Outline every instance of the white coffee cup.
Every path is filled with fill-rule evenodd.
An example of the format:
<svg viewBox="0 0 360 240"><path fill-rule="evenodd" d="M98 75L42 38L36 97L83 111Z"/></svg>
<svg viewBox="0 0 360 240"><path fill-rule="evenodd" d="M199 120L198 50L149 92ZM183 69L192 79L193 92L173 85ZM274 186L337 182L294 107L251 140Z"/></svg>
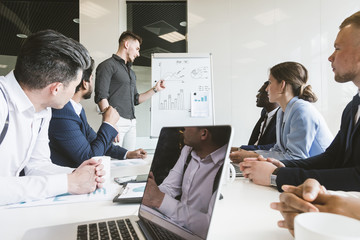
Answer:
<svg viewBox="0 0 360 240"><path fill-rule="evenodd" d="M100 163L104 166L103 170L105 171L105 175L103 177L105 181L104 184L107 184L111 182L111 169L110 165L111 157L109 156L96 156L91 158L95 159L98 160L98 159L102 159L102 163Z"/></svg>
<svg viewBox="0 0 360 240"><path fill-rule="evenodd" d="M231 183L235 180L236 176L236 171L233 165L229 162L227 163L228 167L228 169L230 170L226 171L226 176L227 182Z"/></svg>
<svg viewBox="0 0 360 240"><path fill-rule="evenodd" d="M296 240L360 240L360 221L355 219L340 215L330 213L316 212L302 213L295 217L294 223L295 237Z"/></svg>

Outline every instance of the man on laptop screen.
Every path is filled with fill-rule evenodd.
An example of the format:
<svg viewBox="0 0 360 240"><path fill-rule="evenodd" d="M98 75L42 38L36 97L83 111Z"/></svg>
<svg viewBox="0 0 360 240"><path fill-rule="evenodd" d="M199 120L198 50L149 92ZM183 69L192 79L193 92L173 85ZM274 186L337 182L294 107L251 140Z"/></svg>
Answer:
<svg viewBox="0 0 360 240"><path fill-rule="evenodd" d="M120 235L127 236L126 239L175 239L202 240L207 238L213 209L219 195L218 188L221 183L221 174L227 169L223 169L226 157L230 153L231 139L231 126L205 126L201 127L164 127L161 131L150 169L150 172L142 202L137 216L124 216L120 213L117 219L105 219L88 222L66 224L29 230L24 239L76 239L90 239L90 236L101 238L106 235L110 239L120 239Z"/></svg>
<svg viewBox="0 0 360 240"><path fill-rule="evenodd" d="M206 238L218 186L219 180L224 162L230 135L230 128L208 127L185 127L183 131L183 140L184 146L176 163L162 182L157 181L156 173L150 172L142 204L154 209L160 212L177 224L182 227L189 230L202 238ZM153 159L160 164L167 165L169 159ZM177 144L181 148L181 142Z"/></svg>

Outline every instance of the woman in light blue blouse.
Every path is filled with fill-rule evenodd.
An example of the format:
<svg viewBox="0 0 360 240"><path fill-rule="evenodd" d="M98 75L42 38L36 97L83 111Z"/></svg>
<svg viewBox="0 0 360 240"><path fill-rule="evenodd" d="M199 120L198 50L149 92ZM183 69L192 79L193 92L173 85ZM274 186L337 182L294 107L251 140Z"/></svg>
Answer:
<svg viewBox="0 0 360 240"><path fill-rule="evenodd" d="M306 85L308 78L308 73L306 68L298 62L284 62L274 66L270 69L269 80L269 85L266 90L269 96L269 101L278 103L282 111L277 111L277 116L276 135L277 141L273 148L269 150L258 150L254 152L242 150L231 153L230 158L235 162L240 162L246 157L256 157L262 154L265 158L269 157L279 159L299 159L306 158L317 155L325 151L333 139L333 137L329 130L325 121L321 115L311 103L317 101L317 97L312 91L311 85Z"/></svg>

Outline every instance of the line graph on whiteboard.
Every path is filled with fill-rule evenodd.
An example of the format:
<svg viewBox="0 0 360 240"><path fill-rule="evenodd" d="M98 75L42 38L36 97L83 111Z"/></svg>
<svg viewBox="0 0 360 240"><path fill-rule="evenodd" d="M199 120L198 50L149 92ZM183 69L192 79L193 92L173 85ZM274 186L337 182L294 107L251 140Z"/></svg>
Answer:
<svg viewBox="0 0 360 240"><path fill-rule="evenodd" d="M159 75L158 79L162 79L166 81L165 82L166 88L158 94L158 102L157 106L158 110L177 110L190 111L191 105L190 93L189 89L191 89L194 85L194 81L198 82L197 85L203 80L208 81L210 75L210 71L208 66L203 66L191 67L191 61L187 60L188 59L183 60L179 59L175 63L167 64L163 62L159 62L157 66ZM208 91L208 89L196 89L199 91ZM208 88L207 86L205 87L198 87L201 88Z"/></svg>
<svg viewBox="0 0 360 240"><path fill-rule="evenodd" d="M160 74L159 79L163 79L166 81L180 81L184 83L185 80L193 79L194 80L198 79L200 80L205 79L209 79L210 77L210 70L208 66L201 66L193 68L189 68L190 61L188 60L177 60L175 65L172 65L166 66L166 64L161 62L158 63L159 73Z"/></svg>

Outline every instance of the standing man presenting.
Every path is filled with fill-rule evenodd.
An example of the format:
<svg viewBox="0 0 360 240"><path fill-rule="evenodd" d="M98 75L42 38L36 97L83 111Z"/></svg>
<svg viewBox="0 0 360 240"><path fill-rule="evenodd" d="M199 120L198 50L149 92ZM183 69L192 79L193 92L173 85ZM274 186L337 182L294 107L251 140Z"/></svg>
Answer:
<svg viewBox="0 0 360 240"><path fill-rule="evenodd" d="M118 111L120 118L116 125L117 125L119 133L116 139L121 146L129 150L134 150L136 141L136 125L135 110L134 106L139 104L151 98L155 93L164 89L165 88L163 80L158 81L154 87L143 93L139 94L136 87L136 76L131 67L136 57L140 56L139 52L142 41L141 37L129 31L124 31L119 38L119 44L118 51L110 58L100 63L96 70L95 95L95 103L97 103L102 113L108 106L112 106Z"/></svg>

